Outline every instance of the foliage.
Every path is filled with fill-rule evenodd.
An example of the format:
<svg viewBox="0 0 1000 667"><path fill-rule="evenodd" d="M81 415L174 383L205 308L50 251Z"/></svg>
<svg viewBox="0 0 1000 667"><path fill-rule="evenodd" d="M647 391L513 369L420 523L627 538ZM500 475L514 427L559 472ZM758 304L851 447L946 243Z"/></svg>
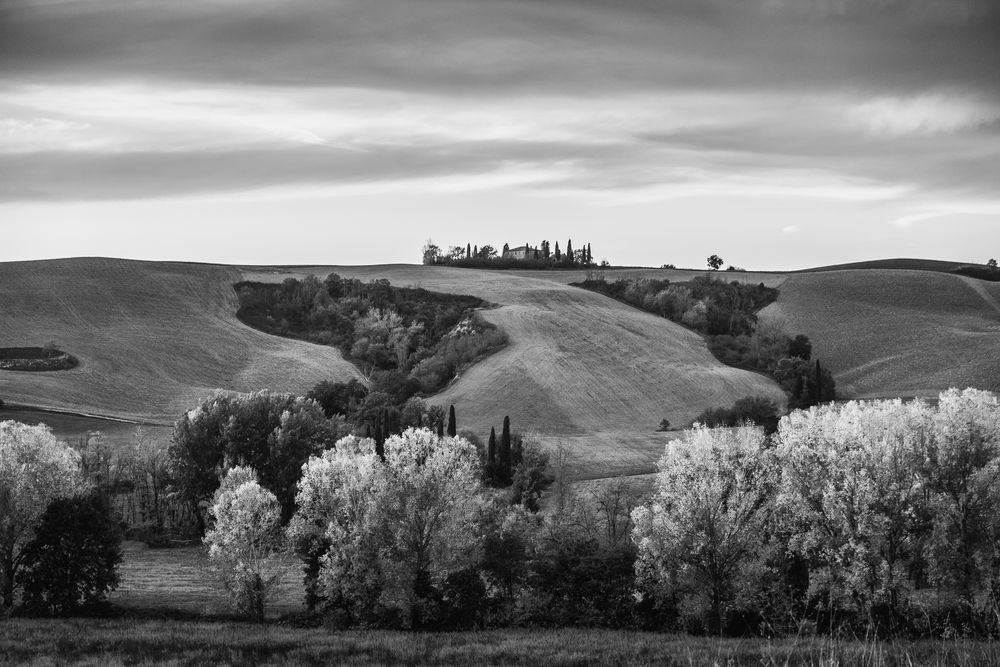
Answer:
<svg viewBox="0 0 1000 667"><path fill-rule="evenodd" d="M219 485L219 475L231 468L242 465L252 467L259 474L261 484L275 494L281 506L283 521L289 519L294 508L295 488L303 462L335 441L340 430L338 422L328 420L319 404L312 400L291 395L261 391L249 394L229 394L218 391L176 421L169 451L170 469L181 496L194 507L210 498Z"/></svg>
<svg viewBox="0 0 1000 667"><path fill-rule="evenodd" d="M14 604L15 580L23 564L25 547L33 539L36 526L52 501L59 498L71 497L86 490L87 485L81 470L79 455L66 444L57 440L47 426L28 426L14 421L2 421L0 425L0 590L3 607L8 609Z"/></svg>
<svg viewBox="0 0 1000 667"><path fill-rule="evenodd" d="M72 369L79 365L78 359L74 356L56 349L51 343L43 347L0 347L0 370L27 371L51 371Z"/></svg>
<svg viewBox="0 0 1000 667"><path fill-rule="evenodd" d="M790 414L781 421L778 452L783 463L780 502L791 550L806 559L809 567L809 597L816 614L827 622L877 623L893 631L906 625L921 633L953 632L957 621L959 633L997 631L997 517L1000 513L1000 410L994 395L971 389L943 392L936 409L922 402L886 401L823 406ZM933 585L938 589L938 602L928 607L921 590ZM953 603L957 614L949 611L952 621L933 620Z"/></svg>
<svg viewBox="0 0 1000 667"><path fill-rule="evenodd" d="M634 510L633 538L638 548L636 571L638 583L648 589L661 603L675 604L682 615L699 621L705 630L717 634L722 628L724 613L748 602L747 598L758 585L754 580L764 556L762 535L767 535L774 487L778 480L772 453L765 448L765 437L762 429L744 426L727 430L698 427L691 431L687 440L672 440L660 461L654 496L650 504Z"/></svg>
<svg viewBox="0 0 1000 667"><path fill-rule="evenodd" d="M116 569L122 559L120 531L106 497L98 492L66 498L57 498L51 501L36 527L34 537L23 549L23 568L18 577L25 606L36 613L49 614L64 614L104 600L119 582Z"/></svg>
<svg viewBox="0 0 1000 667"><path fill-rule="evenodd" d="M779 418L779 407L770 399L766 397L757 396L740 398L731 408L711 408L704 411L692 421L707 427L733 427L747 423L761 426L767 434L774 433L777 429Z"/></svg>
<svg viewBox="0 0 1000 667"><path fill-rule="evenodd" d="M707 264L712 271L716 271L724 265L724 260L716 254L712 254L707 259Z"/></svg>
<svg viewBox="0 0 1000 667"><path fill-rule="evenodd" d="M339 470L350 470L351 483L325 484L318 503L309 503L309 512L328 517L325 536L329 546L321 565L319 576L327 610L344 623L400 624L405 627L426 627L441 621L442 603L459 575L477 562L483 541L479 524L486 506L479 480L479 460L474 446L461 438L441 438L427 429L407 429L403 434L386 439L384 465L365 442L353 447L338 445L334 454L327 455ZM325 466L311 461L306 471L323 471ZM293 522L297 527L309 521L307 515Z"/></svg>
<svg viewBox="0 0 1000 667"><path fill-rule="evenodd" d="M357 364L366 378L374 385L376 374L394 372L413 381L399 399L400 404L419 390L431 394L444 387L460 369L506 344L506 338L497 328L478 317L473 310L486 306L485 302L475 297L431 292L423 289L394 287L386 280L374 280L368 283L331 274L323 281L309 275L302 281L290 277L280 284L242 282L235 285L240 302L238 317L249 325L269 333L338 347L347 359Z"/></svg>
<svg viewBox="0 0 1000 667"><path fill-rule="evenodd" d="M262 621L269 592L283 572L284 566L280 557L284 543L281 525L281 508L274 494L261 487L253 470L246 467L234 467L227 472L215 494L210 512L215 521L203 540L209 546L209 559L218 571L237 611L257 621Z"/></svg>

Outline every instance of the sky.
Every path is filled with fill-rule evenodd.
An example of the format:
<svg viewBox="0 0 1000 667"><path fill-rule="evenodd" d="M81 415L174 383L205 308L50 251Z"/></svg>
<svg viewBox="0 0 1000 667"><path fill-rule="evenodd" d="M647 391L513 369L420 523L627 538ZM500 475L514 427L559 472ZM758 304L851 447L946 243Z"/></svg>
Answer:
<svg viewBox="0 0 1000 667"><path fill-rule="evenodd" d="M978 263L1000 255L1000 2L990 0L169 0L0 0L0 261L89 255L249 264L356 264L417 262L428 238L440 245L590 242L594 257L623 265L703 267L709 253L746 268L781 270L884 257L922 257Z"/></svg>

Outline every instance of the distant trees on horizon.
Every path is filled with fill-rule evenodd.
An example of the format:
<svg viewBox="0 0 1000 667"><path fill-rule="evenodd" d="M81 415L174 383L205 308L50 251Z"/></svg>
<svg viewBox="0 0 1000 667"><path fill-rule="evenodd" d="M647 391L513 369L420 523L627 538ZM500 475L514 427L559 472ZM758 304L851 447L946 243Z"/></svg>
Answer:
<svg viewBox="0 0 1000 667"><path fill-rule="evenodd" d="M446 252L429 238L422 250L422 264L427 265L446 265L470 268L575 268L595 266L592 253L591 244L587 243L577 250L573 249L572 239L567 240L565 253L560 248L559 243L555 242L554 250L548 240L543 240L534 247L528 242L512 248L509 243L504 243L501 251L488 244L482 246L470 244L450 246ZM607 266L606 259L600 265Z"/></svg>

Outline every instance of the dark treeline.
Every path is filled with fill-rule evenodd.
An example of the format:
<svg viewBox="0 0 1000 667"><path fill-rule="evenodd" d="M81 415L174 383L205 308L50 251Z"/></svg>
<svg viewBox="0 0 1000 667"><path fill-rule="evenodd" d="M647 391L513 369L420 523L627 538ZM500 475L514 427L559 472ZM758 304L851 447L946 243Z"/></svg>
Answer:
<svg viewBox="0 0 1000 667"><path fill-rule="evenodd" d="M386 279L366 282L330 274L323 282L311 275L301 280L289 278L280 284L242 282L235 285L240 304L237 315L243 322L266 332L338 347L346 358L358 365L372 390L394 394L397 404L418 393L429 394L439 391L464 367L504 346L507 342L504 333L478 316L474 309L487 305L476 297L436 293L421 289L394 287Z"/></svg>
<svg viewBox="0 0 1000 667"><path fill-rule="evenodd" d="M537 269L582 268L596 266L589 242L574 250L571 238L566 243L565 249L561 249L558 242L553 245L547 239L534 246L529 243L514 247L506 242L500 250L488 244L482 246L470 244L451 246L446 253L430 240L423 248L422 263L426 265L444 265L468 268L507 269ZM599 265L604 266L610 265L605 259Z"/></svg>
<svg viewBox="0 0 1000 667"><path fill-rule="evenodd" d="M832 374L819 360L811 360L812 344L804 334L792 337L782 329L759 322L757 312L777 300L779 291L761 284L754 285L736 281L728 282L711 276L698 276L687 282L679 283L648 278L632 279L623 278L610 282L601 277L590 278L574 285L603 294L674 321L703 334L710 349L719 360L728 365L765 374L773 378L787 392L789 409L809 407L835 398L835 385ZM732 422L739 411L721 405L711 420L714 426ZM730 410L724 423L718 421L724 410Z"/></svg>

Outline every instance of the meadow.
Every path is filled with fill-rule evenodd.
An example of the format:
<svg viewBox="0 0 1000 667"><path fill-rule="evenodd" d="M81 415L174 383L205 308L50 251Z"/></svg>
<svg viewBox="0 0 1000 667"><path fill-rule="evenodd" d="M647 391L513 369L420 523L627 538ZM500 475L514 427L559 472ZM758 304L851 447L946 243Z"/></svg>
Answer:
<svg viewBox="0 0 1000 667"><path fill-rule="evenodd" d="M59 665L238 665L532 665L573 666L596 665L753 665L763 667L785 665L868 665L873 666L950 665L963 666L996 665L1000 659L1000 647L996 643L973 641L905 641L843 640L815 637L776 639L729 639L593 629L474 631L447 633L410 633L394 631L335 631L296 628L285 625L229 622L114 619L14 619L0 622L0 664Z"/></svg>

